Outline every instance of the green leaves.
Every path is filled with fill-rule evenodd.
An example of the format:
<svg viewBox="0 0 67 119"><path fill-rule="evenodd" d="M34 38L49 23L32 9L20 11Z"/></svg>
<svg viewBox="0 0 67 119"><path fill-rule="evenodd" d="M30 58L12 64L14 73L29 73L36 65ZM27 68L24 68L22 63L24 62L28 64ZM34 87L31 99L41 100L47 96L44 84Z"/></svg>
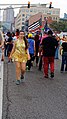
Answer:
<svg viewBox="0 0 67 119"><path fill-rule="evenodd" d="M54 21L54 22L50 24L50 27L55 31L59 31L59 32L63 31L67 31L67 21L60 21L58 22Z"/></svg>

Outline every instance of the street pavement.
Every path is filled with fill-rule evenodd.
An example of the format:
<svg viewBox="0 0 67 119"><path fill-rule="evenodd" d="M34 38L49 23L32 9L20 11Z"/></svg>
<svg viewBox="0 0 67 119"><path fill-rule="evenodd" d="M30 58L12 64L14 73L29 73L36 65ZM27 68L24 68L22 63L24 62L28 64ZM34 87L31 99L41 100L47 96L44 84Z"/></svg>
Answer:
<svg viewBox="0 0 67 119"><path fill-rule="evenodd" d="M43 71L38 71L38 67L35 66L35 63L31 71L26 71L25 77L26 79L25 83L21 83L20 85L16 85L15 82L16 77L15 72L15 67L14 63L7 64L7 60L5 60L4 67L4 76L3 98L3 108L2 119L67 119L67 73L60 73L60 68L61 60L55 60L55 75L54 80L50 80L50 78L46 79L43 76Z"/></svg>

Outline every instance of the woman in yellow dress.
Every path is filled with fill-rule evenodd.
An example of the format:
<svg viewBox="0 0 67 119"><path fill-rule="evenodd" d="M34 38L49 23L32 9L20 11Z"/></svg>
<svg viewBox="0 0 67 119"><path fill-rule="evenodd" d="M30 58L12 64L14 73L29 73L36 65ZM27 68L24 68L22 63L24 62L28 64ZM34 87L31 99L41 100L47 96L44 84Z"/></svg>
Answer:
<svg viewBox="0 0 67 119"><path fill-rule="evenodd" d="M26 63L28 59L29 61L30 57L28 50L28 44L27 40L24 35L24 32L22 31L19 32L19 37L14 43L12 51L10 55L10 59L11 58L15 61L16 67L16 84L19 85L20 83L20 76L22 73L24 79L24 75L26 68Z"/></svg>

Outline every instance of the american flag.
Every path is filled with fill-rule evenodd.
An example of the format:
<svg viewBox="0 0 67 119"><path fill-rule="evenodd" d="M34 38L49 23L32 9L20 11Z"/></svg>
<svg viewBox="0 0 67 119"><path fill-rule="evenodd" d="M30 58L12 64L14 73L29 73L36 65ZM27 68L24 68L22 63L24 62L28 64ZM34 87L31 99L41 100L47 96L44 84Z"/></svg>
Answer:
<svg viewBox="0 0 67 119"><path fill-rule="evenodd" d="M40 17L40 19L29 26L28 27L28 31L33 32L37 31L41 26L42 24L42 19Z"/></svg>

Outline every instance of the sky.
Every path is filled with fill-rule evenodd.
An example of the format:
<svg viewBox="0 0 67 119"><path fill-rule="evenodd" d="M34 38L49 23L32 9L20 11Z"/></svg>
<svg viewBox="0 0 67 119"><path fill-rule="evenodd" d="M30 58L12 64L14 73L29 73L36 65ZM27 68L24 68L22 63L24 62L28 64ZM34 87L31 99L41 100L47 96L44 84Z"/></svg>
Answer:
<svg viewBox="0 0 67 119"><path fill-rule="evenodd" d="M0 0L0 4L27 4L28 2L29 1L30 1L30 4L35 4L39 3L43 4L47 4L47 7L49 3L52 2L52 7L56 8L60 8L60 17L63 18L64 17L64 13L67 13L67 0L4 0ZM18 9L15 9L15 17L19 11ZM0 17L3 17L2 16L2 12L1 10ZM0 8L4 8L4 6L0 6ZM6 6L5 5L5 7L6 7ZM0 19L1 19L2 18L0 18Z"/></svg>

